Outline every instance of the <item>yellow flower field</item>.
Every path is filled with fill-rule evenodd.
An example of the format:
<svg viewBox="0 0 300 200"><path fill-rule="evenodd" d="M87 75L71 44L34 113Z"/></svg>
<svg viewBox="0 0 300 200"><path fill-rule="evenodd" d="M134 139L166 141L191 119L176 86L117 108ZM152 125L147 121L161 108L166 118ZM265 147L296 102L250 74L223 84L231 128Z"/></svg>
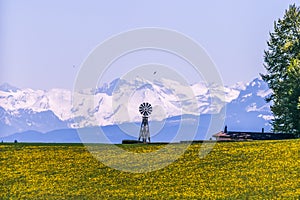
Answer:
<svg viewBox="0 0 300 200"><path fill-rule="evenodd" d="M0 199L123 199L127 198L132 199L299 199L300 195L300 140L236 142L222 143L217 143L212 151L205 157L201 159L199 155L201 144L192 144L183 156L165 168L156 171L145 173L132 173L119 171L106 166L93 157L84 145L42 144L0 144ZM164 145L142 145L119 145L126 150L136 152L150 152L160 148ZM171 144L175 146L182 144Z"/></svg>

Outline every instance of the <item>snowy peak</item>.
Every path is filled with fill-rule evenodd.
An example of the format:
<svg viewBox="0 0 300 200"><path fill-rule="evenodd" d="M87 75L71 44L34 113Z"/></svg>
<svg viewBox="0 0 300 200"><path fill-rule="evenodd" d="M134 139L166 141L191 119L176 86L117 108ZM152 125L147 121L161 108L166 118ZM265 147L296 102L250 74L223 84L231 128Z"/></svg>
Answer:
<svg viewBox="0 0 300 200"><path fill-rule="evenodd" d="M0 85L0 91L7 92L15 92L19 89L18 88L11 85L7 83L2 83L4 84Z"/></svg>
<svg viewBox="0 0 300 200"><path fill-rule="evenodd" d="M241 90L241 94L239 95L247 95L246 93L255 95L256 96L265 97L271 93L271 91L268 87L267 83L265 83L261 78L257 78L252 81L246 84L246 88L243 90Z"/></svg>
<svg viewBox="0 0 300 200"><path fill-rule="evenodd" d="M270 107L270 105L265 102L265 98L269 95L270 95L272 91L268 88L267 84L261 79L260 78L256 78L251 82L247 84L244 90L241 90L239 96L232 102L232 106L245 109L245 111L249 112L258 111L264 111L269 113L270 111L269 105Z"/></svg>
<svg viewBox="0 0 300 200"><path fill-rule="evenodd" d="M110 84L105 83L100 87L95 90L95 94L100 93L105 93L109 95L110 96L111 96L115 88L119 83L120 79L118 79L120 78L116 79L109 83Z"/></svg>

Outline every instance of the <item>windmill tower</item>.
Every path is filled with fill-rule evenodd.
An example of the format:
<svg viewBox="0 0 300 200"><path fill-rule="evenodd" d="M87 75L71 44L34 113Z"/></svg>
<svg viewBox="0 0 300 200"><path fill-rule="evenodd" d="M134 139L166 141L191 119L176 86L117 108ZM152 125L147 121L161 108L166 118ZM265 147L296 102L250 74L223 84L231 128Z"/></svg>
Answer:
<svg viewBox="0 0 300 200"><path fill-rule="evenodd" d="M142 115L142 121L140 130L139 139L138 138L139 142L142 137L143 144L144 143L146 143L148 138L149 144L150 142L150 134L149 129L148 118L150 115L152 111L152 107L151 104L146 102L147 103L142 103L139 107L139 111Z"/></svg>

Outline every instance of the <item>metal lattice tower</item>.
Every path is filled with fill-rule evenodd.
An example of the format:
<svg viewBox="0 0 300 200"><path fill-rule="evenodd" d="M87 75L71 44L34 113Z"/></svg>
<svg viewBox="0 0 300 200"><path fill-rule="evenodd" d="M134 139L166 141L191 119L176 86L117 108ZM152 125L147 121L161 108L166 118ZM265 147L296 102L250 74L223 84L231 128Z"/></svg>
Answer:
<svg viewBox="0 0 300 200"><path fill-rule="evenodd" d="M152 111L152 107L150 103L144 102L139 107L139 111L142 115L142 121L140 131L139 137L138 141L139 140L142 138L143 143L146 143L148 138L149 144L150 142L150 134L149 129L148 118L150 115Z"/></svg>

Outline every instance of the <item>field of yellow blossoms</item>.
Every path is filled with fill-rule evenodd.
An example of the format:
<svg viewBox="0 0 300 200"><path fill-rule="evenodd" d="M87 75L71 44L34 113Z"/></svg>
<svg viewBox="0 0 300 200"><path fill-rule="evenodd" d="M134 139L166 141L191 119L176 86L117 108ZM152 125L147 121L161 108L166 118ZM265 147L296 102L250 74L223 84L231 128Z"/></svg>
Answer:
<svg viewBox="0 0 300 200"><path fill-rule="evenodd" d="M201 144L192 144L180 158L163 169L146 173L132 173L120 171L107 167L91 155L85 146L77 144L70 145L56 144L0 144L0 199L123 199L127 198L132 199L284 199L300 199L300 140L282 140L277 141L236 142L224 143L217 143L209 154L203 158L198 157ZM119 145L124 149L138 152L155 150L162 147L158 145Z"/></svg>

